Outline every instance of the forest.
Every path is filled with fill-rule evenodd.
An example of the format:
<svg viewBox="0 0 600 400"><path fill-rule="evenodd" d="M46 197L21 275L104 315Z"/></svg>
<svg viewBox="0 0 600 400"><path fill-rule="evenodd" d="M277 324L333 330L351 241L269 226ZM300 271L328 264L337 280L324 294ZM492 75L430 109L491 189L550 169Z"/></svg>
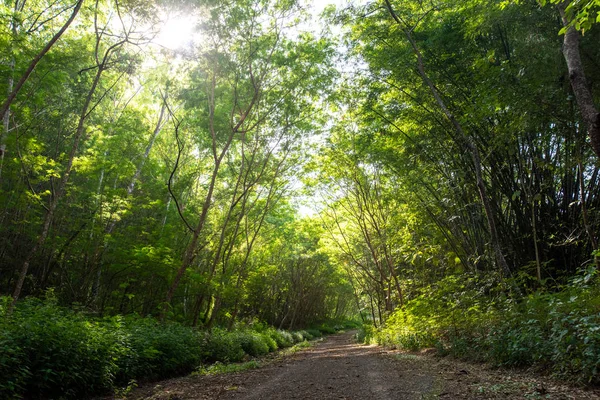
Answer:
<svg viewBox="0 0 600 400"><path fill-rule="evenodd" d="M600 384L600 277L600 0L360 0L331 2L292 0L3 0L0 7L0 398L73 398L109 392L136 379L156 379L188 373L204 363L238 361L347 327L357 327L359 341L412 350L434 347L440 354L507 367L530 367L582 385Z"/></svg>

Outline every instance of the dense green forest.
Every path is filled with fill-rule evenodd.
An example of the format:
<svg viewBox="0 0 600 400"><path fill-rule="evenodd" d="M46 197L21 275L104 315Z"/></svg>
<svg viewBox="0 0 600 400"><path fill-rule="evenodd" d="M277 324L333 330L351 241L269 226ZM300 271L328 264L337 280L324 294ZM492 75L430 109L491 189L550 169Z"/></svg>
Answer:
<svg viewBox="0 0 600 400"><path fill-rule="evenodd" d="M597 383L600 364L600 289L598 285L600 209L600 0L371 0L327 5L297 0L94 0L4 0L0 5L0 116L0 315L0 394L12 397L49 393L90 394L139 377L161 377L189 371L201 362L239 360L243 354L257 355L318 334L288 332L320 326L326 333L328 321L361 320L359 339L404 348L438 347L440 353L514 366L534 366L581 383ZM73 378L72 371L99 361L99 371ZM67 347L78 355L60 353Z"/></svg>

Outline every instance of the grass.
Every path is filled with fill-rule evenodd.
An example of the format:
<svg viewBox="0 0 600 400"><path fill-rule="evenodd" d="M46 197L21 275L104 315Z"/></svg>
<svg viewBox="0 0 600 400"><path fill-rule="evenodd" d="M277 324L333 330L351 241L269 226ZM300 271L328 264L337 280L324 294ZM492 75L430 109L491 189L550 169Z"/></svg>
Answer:
<svg viewBox="0 0 600 400"><path fill-rule="evenodd" d="M406 353L396 354L395 357L396 359L401 361L404 360L419 360L420 358L418 355Z"/></svg>
<svg viewBox="0 0 600 400"><path fill-rule="evenodd" d="M320 342L324 339L320 338L312 341L306 341L300 342L289 348L284 349L279 352L278 354L279 358L285 357L291 355L292 355L304 349L312 347L316 342Z"/></svg>
<svg viewBox="0 0 600 400"><path fill-rule="evenodd" d="M303 350L312 347L317 342L323 341L323 338L311 341L305 341L298 343L291 347L280 350L272 357L264 357L259 360L253 360L245 362L233 363L227 363L219 362L209 365L204 365L198 368L192 375L216 375L233 373L256 369L263 367L275 361L277 361Z"/></svg>
<svg viewBox="0 0 600 400"><path fill-rule="evenodd" d="M207 366L202 366L197 369L192 375L216 375L232 373L244 371L249 370L257 369L263 366L263 362L256 360L251 360L251 361L239 363L225 363L217 362L211 365Z"/></svg>

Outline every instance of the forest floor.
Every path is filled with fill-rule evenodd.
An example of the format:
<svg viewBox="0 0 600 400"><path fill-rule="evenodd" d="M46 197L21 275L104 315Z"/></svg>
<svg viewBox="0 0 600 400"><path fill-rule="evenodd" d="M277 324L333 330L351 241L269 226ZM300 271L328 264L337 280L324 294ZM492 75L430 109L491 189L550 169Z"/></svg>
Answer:
<svg viewBox="0 0 600 400"><path fill-rule="evenodd" d="M356 344L351 333L343 333L331 336L309 348L267 363L261 368L242 372L214 375L194 375L141 386L130 393L127 399L142 400L253 399L277 400L286 399L375 399L379 400L394 399L600 399L600 390L585 390L561 384L533 373L492 368L483 364L464 363L450 358L437 357L429 353L410 353Z"/></svg>

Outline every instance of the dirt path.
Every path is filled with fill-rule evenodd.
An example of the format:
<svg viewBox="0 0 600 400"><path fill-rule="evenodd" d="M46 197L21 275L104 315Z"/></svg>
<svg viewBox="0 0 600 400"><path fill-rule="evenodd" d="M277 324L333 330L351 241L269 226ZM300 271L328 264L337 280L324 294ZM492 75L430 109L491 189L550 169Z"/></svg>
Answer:
<svg viewBox="0 0 600 400"><path fill-rule="evenodd" d="M491 370L480 365L467 364L429 356L388 351L376 346L364 346L354 343L350 333L331 336L307 350L300 352L260 369L238 373L212 376L193 376L166 381L137 389L129 398L134 399L171 400L206 399L237 399L241 400L260 399L278 400L287 399L408 399L565 399L600 399L599 393L570 388L537 377L497 370Z"/></svg>
<svg viewBox="0 0 600 400"><path fill-rule="evenodd" d="M373 346L359 346L352 342L349 334L332 336L314 348L302 353L266 376L256 374L241 383L236 393L230 392L222 399L242 399L246 400L267 399L373 399L389 400L401 398L406 399L418 398L419 394L432 392L434 384L434 378L425 374L415 374L409 379L403 379L403 372L393 360L381 357L381 349Z"/></svg>

